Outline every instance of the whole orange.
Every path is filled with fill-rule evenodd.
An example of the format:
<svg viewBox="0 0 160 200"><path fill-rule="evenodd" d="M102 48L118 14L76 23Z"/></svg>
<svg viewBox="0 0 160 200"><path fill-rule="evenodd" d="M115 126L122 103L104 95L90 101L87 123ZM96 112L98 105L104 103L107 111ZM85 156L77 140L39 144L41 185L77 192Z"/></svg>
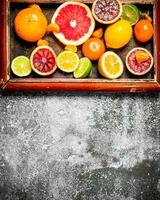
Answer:
<svg viewBox="0 0 160 200"><path fill-rule="evenodd" d="M141 42L146 42L150 40L153 36L154 30L152 23L150 21L146 19L143 19L139 21L135 26L134 31L136 39Z"/></svg>
<svg viewBox="0 0 160 200"><path fill-rule="evenodd" d="M85 57L86 57L93 61L98 60L105 51L105 46L103 42L103 41L98 38L94 37L93 37L89 39L83 44L82 49L82 51Z"/></svg>
<svg viewBox="0 0 160 200"><path fill-rule="evenodd" d="M18 36L24 40L29 42L33 42L37 41L42 38L45 34L47 29L47 24L48 26L47 20L45 16L40 10L33 7L32 7L21 10L16 16L14 22L15 30Z"/></svg>

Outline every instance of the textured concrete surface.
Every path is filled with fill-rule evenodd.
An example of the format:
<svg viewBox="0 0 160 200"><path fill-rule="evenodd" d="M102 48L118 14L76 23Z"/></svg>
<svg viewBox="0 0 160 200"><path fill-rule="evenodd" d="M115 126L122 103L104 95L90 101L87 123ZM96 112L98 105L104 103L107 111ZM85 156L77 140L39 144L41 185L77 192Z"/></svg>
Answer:
<svg viewBox="0 0 160 200"><path fill-rule="evenodd" d="M59 92L54 92L50 93L38 93L22 94L18 93L10 94L0 94L0 200L160 200L160 98L160 94L140 94L128 95L81 92L73 92L69 93Z"/></svg>

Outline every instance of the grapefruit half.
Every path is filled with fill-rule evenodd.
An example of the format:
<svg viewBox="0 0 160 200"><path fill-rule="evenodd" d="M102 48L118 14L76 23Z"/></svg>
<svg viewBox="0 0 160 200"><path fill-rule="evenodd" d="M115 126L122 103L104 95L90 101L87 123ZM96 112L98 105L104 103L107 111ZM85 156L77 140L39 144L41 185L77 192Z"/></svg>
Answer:
<svg viewBox="0 0 160 200"><path fill-rule="evenodd" d="M59 6L55 12L51 21L51 23L56 23L58 24L60 28L60 32L58 33L54 33L55 37L62 43L65 45L73 45L77 46L80 45L86 41L92 34L94 30L95 26L95 21L92 15L90 8L86 5L82 3L76 2L65 2Z"/></svg>

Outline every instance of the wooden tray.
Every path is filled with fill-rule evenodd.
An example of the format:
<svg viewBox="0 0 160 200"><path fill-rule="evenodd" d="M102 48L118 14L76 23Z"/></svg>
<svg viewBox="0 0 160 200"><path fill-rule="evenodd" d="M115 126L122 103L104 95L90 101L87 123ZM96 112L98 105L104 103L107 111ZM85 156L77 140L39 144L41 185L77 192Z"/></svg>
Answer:
<svg viewBox="0 0 160 200"><path fill-rule="evenodd" d="M37 76L33 73L27 78L18 78L13 75L10 70L10 65L13 58L19 55L25 55L29 57L31 52L35 48L36 44L30 44L19 39L15 34L13 24L14 18L18 11L28 6L27 3L39 3L43 11L47 17L49 23L54 11L60 3L65 2L61 0L0 0L0 28L1 32L0 43L0 53L1 57L0 62L0 83L3 90L22 91L31 91L36 90L40 91L49 90L84 90L107 91L134 92L160 91L160 11L160 0L124 0L123 3L131 2L137 4L143 12L149 12L153 16L155 33L154 34L154 39L148 43L143 45L138 43L133 38L127 46L121 50L116 51L121 57L123 62L128 51L134 47L141 46L146 48L152 52L154 56L154 67L147 75L140 77L136 77L131 75L126 68L123 75L120 79L114 80L109 80L105 79L98 74L96 63L94 63L94 68L89 78L83 79L74 79L72 74L65 74L57 70L52 76L46 78L42 78ZM57 54L63 50L64 46L57 41L53 35L47 35L45 36L51 46L53 47ZM84 0L80 2L86 3L91 7L92 0ZM81 49L79 48L78 54L81 56Z"/></svg>

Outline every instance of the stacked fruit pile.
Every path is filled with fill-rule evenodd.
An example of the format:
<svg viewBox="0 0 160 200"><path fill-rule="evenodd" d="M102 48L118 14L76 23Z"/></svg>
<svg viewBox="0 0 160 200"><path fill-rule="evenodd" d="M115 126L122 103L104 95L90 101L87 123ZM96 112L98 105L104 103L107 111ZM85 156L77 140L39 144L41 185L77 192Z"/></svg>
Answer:
<svg viewBox="0 0 160 200"><path fill-rule="evenodd" d="M39 75L46 76L50 75L56 71L57 67L62 71L66 73L73 73L74 78L86 78L91 72L93 67L91 63L97 61L98 71L104 77L110 79L118 79L123 73L124 69L124 65L120 57L114 51L114 49L120 49L125 47L130 41L132 37L142 43L147 42L152 39L154 31L153 29L152 20L147 14L141 13L137 6L130 4L121 4L120 0L95 0L92 5L92 9L82 3L69 1L62 4L55 11L49 25L45 16L39 6L35 4L31 5L27 8L20 11L16 16L14 24L17 35L24 40L30 42L37 42L37 46L31 54L30 59L24 56L18 56L12 61L11 68L14 74L20 77L28 76L32 70ZM126 57L126 66L129 72L135 75L144 75L153 67L153 58L150 52L144 48L138 47L131 50ZM53 33L56 38L64 45L64 50L57 55L53 49L49 46L47 41L42 39L46 33ZM79 57L77 50L78 45L81 48L83 57ZM96 20L99 27L95 27L95 22Z"/></svg>

